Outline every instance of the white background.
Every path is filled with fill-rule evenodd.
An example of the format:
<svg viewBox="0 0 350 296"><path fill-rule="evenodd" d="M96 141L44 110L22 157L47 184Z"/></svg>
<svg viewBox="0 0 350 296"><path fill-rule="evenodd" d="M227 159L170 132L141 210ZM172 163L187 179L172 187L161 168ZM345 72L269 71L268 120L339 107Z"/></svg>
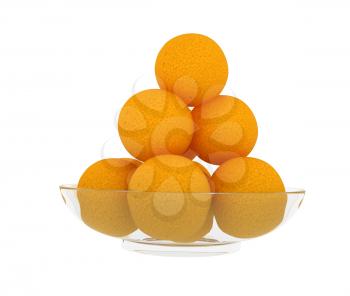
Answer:
<svg viewBox="0 0 350 296"><path fill-rule="evenodd" d="M350 5L348 1L168 1L66 0L56 1L0 0L0 210L0 295L128 295L132 294L159 295L350 295L350 242L349 145L350 118L349 114L350 100ZM287 186L306 188L307 195L300 212L287 224L269 235L244 243L240 252L219 257L197 258L167 258L142 255L120 249L120 241L93 231L78 221L64 206L57 186L62 183L75 183L88 165L104 156L128 156L116 138L115 118L124 101L136 90L154 87L153 66L158 51L165 42L176 35L188 32L207 34L218 42L226 53L230 68L229 83L225 93L238 96L253 109L259 124L259 139L252 155L270 162L279 172Z"/></svg>

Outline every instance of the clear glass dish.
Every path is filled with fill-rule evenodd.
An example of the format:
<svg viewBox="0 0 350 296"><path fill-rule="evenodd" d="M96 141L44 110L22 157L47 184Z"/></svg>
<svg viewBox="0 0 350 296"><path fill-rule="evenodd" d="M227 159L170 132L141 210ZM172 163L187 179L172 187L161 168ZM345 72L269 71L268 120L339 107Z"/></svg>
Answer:
<svg viewBox="0 0 350 296"><path fill-rule="evenodd" d="M117 190L91 189L79 189L74 185L61 185L60 190L65 203L80 220L90 227L99 232L121 238L125 249L151 254L173 256L200 256L224 254L239 250L241 242L270 232L290 219L301 205L305 194L305 190L287 188L286 192L276 193L201 193L157 192L141 192Z"/></svg>

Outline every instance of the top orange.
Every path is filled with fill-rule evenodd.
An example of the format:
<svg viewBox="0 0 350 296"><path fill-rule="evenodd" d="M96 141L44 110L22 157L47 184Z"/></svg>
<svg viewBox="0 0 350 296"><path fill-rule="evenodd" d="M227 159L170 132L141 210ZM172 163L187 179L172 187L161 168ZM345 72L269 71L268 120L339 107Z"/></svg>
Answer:
<svg viewBox="0 0 350 296"><path fill-rule="evenodd" d="M157 57L155 68L156 77L160 88L174 93L183 99L187 105L196 106L220 94L226 83L228 76L228 66L227 61L223 52L216 42L206 36L198 34L184 34L176 37L167 42L160 51Z"/></svg>

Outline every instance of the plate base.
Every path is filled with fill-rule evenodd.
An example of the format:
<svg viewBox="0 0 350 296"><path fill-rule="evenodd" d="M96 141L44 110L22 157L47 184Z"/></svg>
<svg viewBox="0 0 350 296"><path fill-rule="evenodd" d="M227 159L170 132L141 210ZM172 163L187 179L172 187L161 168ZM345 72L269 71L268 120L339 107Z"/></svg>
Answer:
<svg viewBox="0 0 350 296"><path fill-rule="evenodd" d="M183 244L177 244L173 242L149 239L147 240L140 240L136 241L124 239L122 243L123 248L127 250L147 254L160 256L183 257L213 256L236 252L240 249L240 242L225 243L221 243L214 240L210 240L204 239L200 241L195 243Z"/></svg>

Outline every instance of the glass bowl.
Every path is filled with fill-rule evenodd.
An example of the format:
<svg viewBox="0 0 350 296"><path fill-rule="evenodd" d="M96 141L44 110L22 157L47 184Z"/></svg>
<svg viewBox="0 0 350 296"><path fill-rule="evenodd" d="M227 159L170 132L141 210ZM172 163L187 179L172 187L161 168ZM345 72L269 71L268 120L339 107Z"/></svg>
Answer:
<svg viewBox="0 0 350 296"><path fill-rule="evenodd" d="M78 188L74 185L61 185L60 190L64 201L74 214L87 225L95 230L108 235L121 238L123 247L129 250L150 254L173 256L201 256L225 254L239 250L242 241L257 237L270 232L290 219L300 206L303 201L305 190L287 188L286 192L270 193L266 192L262 193L212 193L162 192L141 192L122 190L84 189Z"/></svg>

